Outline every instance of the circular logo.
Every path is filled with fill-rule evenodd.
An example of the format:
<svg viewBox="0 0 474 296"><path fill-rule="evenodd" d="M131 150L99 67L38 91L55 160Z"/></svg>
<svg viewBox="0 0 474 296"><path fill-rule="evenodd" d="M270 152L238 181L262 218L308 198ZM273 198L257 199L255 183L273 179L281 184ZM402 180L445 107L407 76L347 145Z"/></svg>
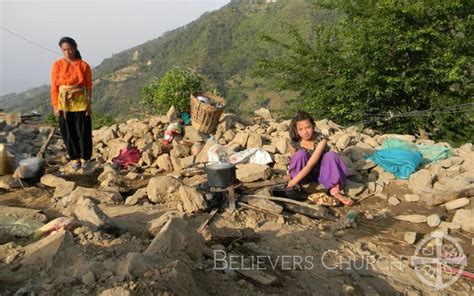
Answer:
<svg viewBox="0 0 474 296"><path fill-rule="evenodd" d="M429 236L420 241L417 245L414 256L411 258L411 262L419 279L427 285L437 290L440 290L450 286L458 280L462 273L467 263L467 259L460 244L452 237L442 232L434 232Z"/></svg>

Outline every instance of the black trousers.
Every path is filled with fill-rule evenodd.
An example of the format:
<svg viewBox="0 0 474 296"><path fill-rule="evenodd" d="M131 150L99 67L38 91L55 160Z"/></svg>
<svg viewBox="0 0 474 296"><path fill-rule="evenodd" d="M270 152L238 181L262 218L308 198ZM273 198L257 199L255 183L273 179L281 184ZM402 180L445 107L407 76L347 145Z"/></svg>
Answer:
<svg viewBox="0 0 474 296"><path fill-rule="evenodd" d="M71 160L76 160L81 158L85 160L91 159L92 155L92 127L91 116L86 116L86 111L72 112L67 112L65 117L63 112L60 110L59 123L60 129L63 140L66 146L68 155Z"/></svg>

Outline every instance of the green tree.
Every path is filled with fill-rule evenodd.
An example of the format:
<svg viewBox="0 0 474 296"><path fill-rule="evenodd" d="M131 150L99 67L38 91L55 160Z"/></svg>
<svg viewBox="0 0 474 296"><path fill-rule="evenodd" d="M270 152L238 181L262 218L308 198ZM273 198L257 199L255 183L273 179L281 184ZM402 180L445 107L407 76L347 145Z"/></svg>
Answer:
<svg viewBox="0 0 474 296"><path fill-rule="evenodd" d="M290 42L284 42L265 35L264 40L286 49L286 54L275 58L263 57L257 65L257 75L273 78L280 89L298 91L301 97L300 104L317 116L327 116L342 123L361 121L387 131L416 133L420 129L428 130L434 139L457 141L472 139L473 129L472 64L473 54L474 2L466 0L442 1L416 0L363 0L359 1L334 1L322 8L336 10L340 15L338 24L322 23L314 27L312 37L304 38L294 27L289 30Z"/></svg>
<svg viewBox="0 0 474 296"><path fill-rule="evenodd" d="M174 68L165 73L161 79L154 78L152 82L144 87L142 92L141 101L145 106L150 107L156 112L162 114L168 110L173 105L179 112L188 111L190 94L201 89L202 80L200 76L182 69Z"/></svg>

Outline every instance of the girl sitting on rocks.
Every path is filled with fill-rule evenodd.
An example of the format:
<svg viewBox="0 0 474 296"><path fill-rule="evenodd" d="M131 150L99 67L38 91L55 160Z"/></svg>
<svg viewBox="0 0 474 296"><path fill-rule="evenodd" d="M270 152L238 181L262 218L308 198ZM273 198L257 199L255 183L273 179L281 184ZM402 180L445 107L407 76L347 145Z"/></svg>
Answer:
<svg viewBox="0 0 474 296"><path fill-rule="evenodd" d="M302 184L312 182L319 182L328 190L331 195L343 204L349 206L353 205L354 201L341 193L341 189L347 177L348 173L347 167L337 153L328 149L327 140L323 135L315 130L315 123L312 117L306 112L302 111L298 111L291 120L289 132L292 142L292 146L290 150L292 155L289 166L289 171L291 179L286 187L293 187L298 184Z"/></svg>

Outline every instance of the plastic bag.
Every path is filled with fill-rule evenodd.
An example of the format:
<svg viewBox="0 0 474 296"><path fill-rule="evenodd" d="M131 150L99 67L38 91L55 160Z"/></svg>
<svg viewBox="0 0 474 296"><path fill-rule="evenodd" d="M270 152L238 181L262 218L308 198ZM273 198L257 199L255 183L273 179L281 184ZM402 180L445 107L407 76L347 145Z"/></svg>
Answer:
<svg viewBox="0 0 474 296"><path fill-rule="evenodd" d="M267 164L273 162L273 161L270 154L266 151L262 149L256 148L248 148L248 149L235 153L228 158L228 161L233 164L242 163Z"/></svg>
<svg viewBox="0 0 474 296"><path fill-rule="evenodd" d="M208 149L208 162L229 162L228 158L232 155L236 153L231 149L225 146L216 143Z"/></svg>

